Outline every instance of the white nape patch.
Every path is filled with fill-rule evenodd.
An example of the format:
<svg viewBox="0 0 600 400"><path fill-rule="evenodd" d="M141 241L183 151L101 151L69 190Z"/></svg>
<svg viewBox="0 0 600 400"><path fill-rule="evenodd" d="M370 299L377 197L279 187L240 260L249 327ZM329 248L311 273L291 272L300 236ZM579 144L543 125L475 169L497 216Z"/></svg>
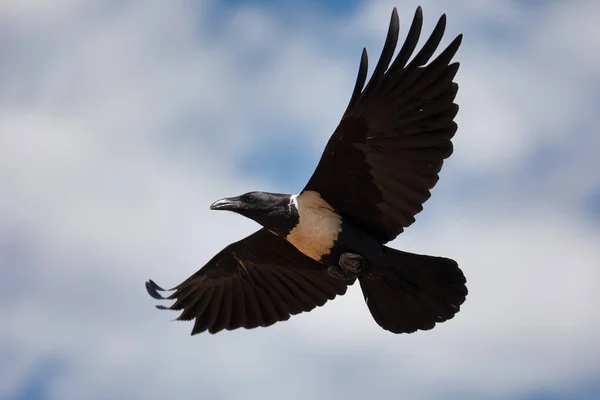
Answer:
<svg viewBox="0 0 600 400"><path fill-rule="evenodd" d="M297 211L298 209L298 201L297 199L298 195L291 195L290 197L291 205L292 203L295 207Z"/></svg>
<svg viewBox="0 0 600 400"><path fill-rule="evenodd" d="M311 191L307 191L299 195L295 195L291 196L291 202L296 207L299 217L299 223L292 230L286 238L291 243L300 251L311 258L319 261L322 256L329 254L334 243L337 239L341 230L342 219L335 211L332 206L323 199L318 192Z"/></svg>

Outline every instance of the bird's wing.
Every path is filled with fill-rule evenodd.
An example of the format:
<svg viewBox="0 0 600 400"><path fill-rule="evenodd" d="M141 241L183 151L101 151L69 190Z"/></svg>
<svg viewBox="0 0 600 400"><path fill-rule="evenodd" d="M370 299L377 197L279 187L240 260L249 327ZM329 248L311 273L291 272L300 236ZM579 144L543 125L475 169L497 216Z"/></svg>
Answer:
<svg viewBox="0 0 600 400"><path fill-rule="evenodd" d="M150 280L145 284L150 296L159 299L172 299L177 301L169 307L157 306L162 309L183 310L178 320L195 320L192 335L207 331L213 334L224 329L231 330L243 327L248 329L271 325L279 321L287 320L292 315L311 310L346 292L347 286L354 282L340 280L330 277L323 265L307 257L285 240L265 229L261 229L253 234L226 247L214 257L201 269L173 289L174 293L165 298L157 292L164 290Z"/></svg>
<svg viewBox="0 0 600 400"><path fill-rule="evenodd" d="M454 120L459 108L454 102L459 87L453 80L460 64L449 63L461 44L461 34L431 62L427 64L440 43L445 30L446 18L442 15L429 38L418 53L409 61L420 36L422 24L422 10L418 7L406 39L398 54L392 62L398 38L399 27L397 12L394 7L385 44L379 61L368 84L364 88L368 66L366 48L363 52L355 87L348 106L338 126L328 142L317 167L303 191L317 192L338 211L349 216L365 230L384 242L392 240L414 221L414 216L422 210L422 205L430 196L430 191L436 183L444 160L450 156L453 150L451 139L458 128Z"/></svg>

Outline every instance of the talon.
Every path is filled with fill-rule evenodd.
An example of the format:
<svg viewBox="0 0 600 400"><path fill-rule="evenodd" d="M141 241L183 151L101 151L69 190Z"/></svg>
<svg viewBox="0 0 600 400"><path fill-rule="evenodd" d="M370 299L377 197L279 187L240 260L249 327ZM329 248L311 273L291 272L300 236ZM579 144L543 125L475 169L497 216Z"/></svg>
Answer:
<svg viewBox="0 0 600 400"><path fill-rule="evenodd" d="M332 277L341 280L353 280L354 278L344 271L340 266L336 265L332 265L327 268L327 270L328 274Z"/></svg>
<svg viewBox="0 0 600 400"><path fill-rule="evenodd" d="M366 264L366 260L361 256L357 254L351 253L342 253L339 260L339 264L343 271L347 274L357 275L365 268Z"/></svg>

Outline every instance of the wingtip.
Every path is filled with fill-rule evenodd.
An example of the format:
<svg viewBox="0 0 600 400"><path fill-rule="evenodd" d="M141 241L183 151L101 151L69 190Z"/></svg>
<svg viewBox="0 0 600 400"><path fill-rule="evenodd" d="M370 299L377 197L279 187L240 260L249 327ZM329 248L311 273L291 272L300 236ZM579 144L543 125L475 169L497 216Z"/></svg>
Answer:
<svg viewBox="0 0 600 400"><path fill-rule="evenodd" d="M414 14L410 29L411 31L414 29L416 33L417 39L420 34L422 28L423 22L423 11L421 6L418 6Z"/></svg>
<svg viewBox="0 0 600 400"><path fill-rule="evenodd" d="M397 36L399 31L399 17L396 9L394 6L390 20L389 30L388 32L388 36L391 34Z"/></svg>
<svg viewBox="0 0 600 400"><path fill-rule="evenodd" d="M148 280L145 284L146 289L149 295L154 298L159 300L163 300L166 298L160 294L159 291L165 291L164 289L159 286L152 280Z"/></svg>
<svg viewBox="0 0 600 400"><path fill-rule="evenodd" d="M415 18L420 18L422 19L423 14L423 10L421 6L419 5L416 10L415 13Z"/></svg>
<svg viewBox="0 0 600 400"><path fill-rule="evenodd" d="M396 22L397 25L399 22L398 12L396 7L393 7L393 8L391 16L391 22Z"/></svg>
<svg viewBox="0 0 600 400"><path fill-rule="evenodd" d="M440 17L438 23L438 24L442 24L444 29L447 23L447 17L446 13L443 13Z"/></svg>

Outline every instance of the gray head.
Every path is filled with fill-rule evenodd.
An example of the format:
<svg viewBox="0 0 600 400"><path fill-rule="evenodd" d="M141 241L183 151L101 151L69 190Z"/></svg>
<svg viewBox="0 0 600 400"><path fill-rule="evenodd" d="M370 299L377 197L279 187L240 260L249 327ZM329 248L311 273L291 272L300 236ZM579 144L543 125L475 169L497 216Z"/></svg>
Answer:
<svg viewBox="0 0 600 400"><path fill-rule="evenodd" d="M291 204L291 196L287 194L283 194L262 192L250 192L239 196L221 199L214 202L210 207L211 210L223 210L232 211L255 221L264 227L284 236L296 226L298 222L298 217L297 210Z"/></svg>

